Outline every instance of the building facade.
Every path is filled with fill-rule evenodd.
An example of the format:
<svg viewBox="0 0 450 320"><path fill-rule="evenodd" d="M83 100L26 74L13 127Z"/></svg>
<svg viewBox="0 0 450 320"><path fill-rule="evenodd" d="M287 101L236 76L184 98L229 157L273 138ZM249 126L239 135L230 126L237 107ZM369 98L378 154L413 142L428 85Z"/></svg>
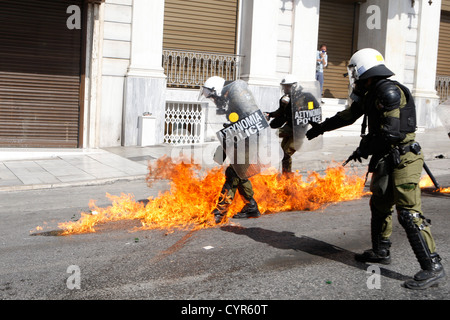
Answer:
<svg viewBox="0 0 450 320"><path fill-rule="evenodd" d="M329 62L324 72L324 114L344 108L348 92L348 81L344 76L347 64L353 52L364 47L373 47L382 53L389 68L395 72L395 79L410 87L416 102L419 127L425 129L440 126L435 110L441 100L447 98L450 74L450 0L370 0L364 1L342 0L125 0L19 0L0 3L0 22L0 147L52 147L93 148L158 144L162 143L179 144L203 143L214 139L214 131L218 124L214 123L215 107L198 99L200 85L211 75L219 75L229 80L240 79L247 81L262 111L271 111L277 108L280 95L280 80L287 74L294 74L305 86L316 85L316 55L319 44L324 43L328 47Z"/></svg>

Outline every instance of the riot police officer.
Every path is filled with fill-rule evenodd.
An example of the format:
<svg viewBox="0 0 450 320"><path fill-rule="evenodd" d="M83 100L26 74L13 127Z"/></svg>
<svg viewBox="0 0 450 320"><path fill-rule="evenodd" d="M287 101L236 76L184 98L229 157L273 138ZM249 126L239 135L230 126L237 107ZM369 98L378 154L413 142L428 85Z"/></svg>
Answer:
<svg viewBox="0 0 450 320"><path fill-rule="evenodd" d="M436 284L446 276L439 256L436 251L436 245L430 230L429 220L424 217L421 208L421 194L419 183L424 161L424 157L419 144L415 141L416 117L414 100L409 90L398 82L388 79L395 74L385 66L383 56L375 49L367 48L358 51L352 56L348 68L350 82L353 88L351 106L319 124L312 124L312 128L306 133L307 139L312 139L323 133L351 124L363 115L362 140L349 159L358 160L371 156L368 171L372 173L370 189L373 193L370 200L371 218L371 232L372 248L354 257L357 261L389 264L391 260L390 249L390 237L392 230L392 214L395 206L398 219L404 229L412 249L422 269L412 279L405 281L404 286L411 289L424 289Z"/></svg>
<svg viewBox="0 0 450 320"><path fill-rule="evenodd" d="M226 128L232 123L247 116L256 109L259 109L254 102L245 82L241 80L237 80L231 83L227 82L221 77L215 76L206 80L202 88L201 94L206 97L214 101L219 115L225 115L223 126ZM232 203L237 191L243 198L245 205L233 218L257 218L261 216L256 200L254 198L254 192L249 177L256 172L251 164L247 163L232 163L225 169L225 182L222 188L217 205L213 212L217 224L221 223L225 218L229 208ZM222 145L217 148L214 158L219 164L223 164L227 155L226 148L228 144L221 140ZM229 148L236 148L232 144ZM232 154L236 154L235 150Z"/></svg>
<svg viewBox="0 0 450 320"><path fill-rule="evenodd" d="M292 124L292 116L291 91L293 86L297 84L297 82L292 75L287 75L280 83L283 91L283 95L279 101L279 108L275 111L266 113L267 119L274 118L270 123L271 128L279 128L279 137L282 138L281 147L283 151L282 168L282 173L285 174L292 172L292 157L296 150L294 144L294 136Z"/></svg>

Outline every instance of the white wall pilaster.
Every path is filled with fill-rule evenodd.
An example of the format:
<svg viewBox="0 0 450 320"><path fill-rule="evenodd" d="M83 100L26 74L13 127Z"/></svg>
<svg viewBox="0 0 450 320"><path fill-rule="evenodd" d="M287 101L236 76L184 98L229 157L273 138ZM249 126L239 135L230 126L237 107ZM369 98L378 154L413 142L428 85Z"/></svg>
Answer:
<svg viewBox="0 0 450 320"><path fill-rule="evenodd" d="M247 0L242 2L243 17L245 17L242 22L241 31L241 41L240 46L241 50L241 54L245 56L241 68L241 78L249 83L249 85L278 86L279 80L276 76L277 40L277 35L276 31L278 26L277 15L279 9L279 5L278 1L268 0Z"/></svg>
<svg viewBox="0 0 450 320"><path fill-rule="evenodd" d="M291 73L298 77L300 81L315 81L316 66L315 62L318 42L319 18L320 4L320 0L302 0L304 1L295 2L294 11L294 18L293 27L291 64L292 68Z"/></svg>
<svg viewBox="0 0 450 320"><path fill-rule="evenodd" d="M100 133L100 126L99 122L101 109L102 95L102 66L103 44L103 28L104 4L85 4L89 6L87 11L86 52L85 88L83 124L83 148L95 148L99 147Z"/></svg>
<svg viewBox="0 0 450 320"><path fill-rule="evenodd" d="M417 48L417 54L415 70L415 80L414 87L412 92L416 103L418 118L418 125L427 128L434 128L439 124L436 108L440 102L435 89L437 56L439 39L439 33L435 31L440 29L440 19L436 19L440 16L441 0L434 0L431 5L425 0L419 0L419 18Z"/></svg>
<svg viewBox="0 0 450 320"><path fill-rule="evenodd" d="M156 143L162 143L164 136L165 101L166 83L166 78L161 64L162 58L162 53L164 14L164 0L133 0L133 7L130 66L125 81L123 131L122 145L126 146L138 144L138 118L145 112L150 112L156 118L155 139Z"/></svg>
<svg viewBox="0 0 450 320"><path fill-rule="evenodd" d="M164 72L161 64L162 54L164 7L164 0L133 0L132 35L130 65L128 69L128 76L143 76L150 77L165 78Z"/></svg>

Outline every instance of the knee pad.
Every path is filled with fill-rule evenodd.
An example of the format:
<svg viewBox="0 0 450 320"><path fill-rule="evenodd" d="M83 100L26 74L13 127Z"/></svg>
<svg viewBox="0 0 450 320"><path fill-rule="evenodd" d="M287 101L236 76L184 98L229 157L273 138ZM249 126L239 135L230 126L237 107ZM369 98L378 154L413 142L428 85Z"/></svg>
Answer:
<svg viewBox="0 0 450 320"><path fill-rule="evenodd" d="M403 228L408 229L415 227L414 221L413 220L415 216L414 215L412 212L405 210L399 210L398 213L398 220L400 224L401 224Z"/></svg>
<svg viewBox="0 0 450 320"><path fill-rule="evenodd" d="M416 228L419 230L423 230L426 226L430 224L431 220L427 219L421 214L417 212L414 212L406 210L398 210L398 220L402 227L406 229L411 229ZM420 225L416 225L414 222L414 218L420 218L422 219L422 223Z"/></svg>

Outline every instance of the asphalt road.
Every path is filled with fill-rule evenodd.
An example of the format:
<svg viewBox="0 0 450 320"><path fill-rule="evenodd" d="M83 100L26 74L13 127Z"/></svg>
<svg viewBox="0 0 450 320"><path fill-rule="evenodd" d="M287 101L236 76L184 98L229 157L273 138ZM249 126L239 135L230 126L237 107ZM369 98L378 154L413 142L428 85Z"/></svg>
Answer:
<svg viewBox="0 0 450 320"><path fill-rule="evenodd" d="M45 222L46 230L56 230L56 223L75 219L80 212L88 208L89 199L98 199L98 206L110 204L105 194L133 193L137 199L155 196L168 185L161 182L149 189L143 181L123 181L107 185L0 193L0 300L86 300L120 299L131 300L183 300L174 312L182 314L180 308L189 306L186 301L219 300L250 301L257 300L269 303L275 300L444 300L450 299L450 286L449 281L424 291L413 291L403 288L401 284L420 270L404 232L395 218L392 242L392 264L387 266L362 264L354 261L353 255L370 247L370 216L368 208L369 198L333 204L316 211L287 212L265 215L258 219L234 220L229 224L196 231L176 231L168 234L165 230L131 231L137 222L122 222L105 225L97 233L65 236L50 232L38 232L34 229ZM432 231L445 268L449 274L450 240L449 195L437 194L425 189L422 193L422 204L425 215L432 220ZM450 176L448 172L448 159L429 161L429 166L442 186L450 186Z"/></svg>

